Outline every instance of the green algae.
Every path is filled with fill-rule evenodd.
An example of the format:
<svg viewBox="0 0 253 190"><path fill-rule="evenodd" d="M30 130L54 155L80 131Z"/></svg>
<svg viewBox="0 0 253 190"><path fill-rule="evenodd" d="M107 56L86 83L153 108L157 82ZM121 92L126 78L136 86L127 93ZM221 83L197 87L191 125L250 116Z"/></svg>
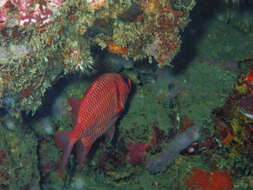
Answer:
<svg viewBox="0 0 253 190"><path fill-rule="evenodd" d="M57 169L61 151L54 142L53 135L49 135L43 131L43 126L38 123L32 126L33 131L27 129L26 124L21 124L16 131L8 130L0 124L1 148L8 153L10 173L10 178L1 182L15 189L26 187L33 181L38 188L40 180L44 189L68 189L72 190L85 189L139 189L187 189L183 182L185 176L194 168L209 170L213 167L228 170L237 170L238 174L232 174L234 189L251 189L253 180L248 176L253 165L229 148L225 147L217 137L218 146L211 150L207 150L196 155L181 155L168 167L162 172L156 175L152 175L145 170L143 165L130 165L126 152L121 149L126 149L126 144L130 141L147 143L152 137L152 126L156 126L168 135L172 128L178 130L181 119L185 114L191 121L204 123L204 127L214 135L214 124L210 118L213 109L222 106L231 92L238 73L222 69L216 62L226 63L224 60L243 60L252 57L252 33L243 33L233 26L227 25L218 20L213 20L207 24L207 32L203 34L196 45L197 53L197 58L192 61L184 73L176 76L182 87L177 99L175 108L170 107L168 101L168 80L161 85L154 78L152 82L146 82L135 69L127 72L137 88L131 98L127 109L122 118L117 124L119 136L115 141L116 145L105 145L102 139L102 145L92 147L94 153L86 161L82 170L78 172L75 151L71 156L65 171L66 176L62 179L59 178ZM34 112L40 104L40 98L44 93L64 70L62 64L57 63L63 58L61 48L81 48L84 53L90 51L87 46L82 47L84 42L82 27L92 27L94 12L76 12L77 16L81 17L74 23L64 23L65 33L59 36L59 25L49 26L50 34L54 37L52 46L48 48L45 44L48 39L47 34L37 35L32 36L36 50L45 49L36 53L39 57L37 64L41 70L30 70L36 75L24 80L21 76L19 80L24 82L26 88L43 72L47 71L46 76L39 83L42 87L42 95L38 92L24 100L25 110L33 108ZM112 166L111 170L99 167L100 161L99 156L108 150L122 154L123 158L121 165L116 168ZM71 81L69 85L64 87L64 97L82 98L91 81ZM71 116L69 112L64 115L52 121L53 131L60 130L64 131L71 130ZM115 26L115 36L118 32L121 37L125 34L131 37L130 41L133 42L133 33L138 25L125 26L121 19ZM100 26L94 30L100 31L103 35L97 35L93 43L98 44L103 48L107 46L103 39L109 40L105 35L111 35L112 30ZM65 57L67 66L65 72L73 70L73 64L79 60L72 57ZM79 30L80 34L73 34L69 29L70 25ZM74 7L80 6L80 1L76 1L69 4ZM115 41L124 46L125 41L116 37ZM63 41L74 43L68 46L58 41L61 37ZM70 14L70 10L63 10L66 14L66 20ZM160 147L166 147L168 141L163 141ZM175 123L169 115L173 115L179 123ZM129 8L132 1L127 1L125 8ZM98 11L97 16L103 16L103 11ZM38 36L42 39L44 46L40 44ZM51 64L48 70L43 66ZM155 153L151 151L147 155L149 160L149 155ZM51 50L55 56L51 57ZM38 169L42 172L39 176ZM187 5L188 1L182 1ZM81 40L78 44L74 42ZM102 21L109 24L109 21ZM120 33L126 29L125 33ZM86 43L90 45L90 40Z"/></svg>
<svg viewBox="0 0 253 190"><path fill-rule="evenodd" d="M129 140L137 138L139 139L144 139L149 140L146 138L151 138L151 130L153 126L157 125L162 130L167 131L170 123L172 123L168 117L169 110L168 109L168 104L166 101L166 96L163 98L158 97L152 93L155 87L154 83L149 85L146 85L138 89L136 93L130 102L130 108L125 116L121 119L119 129L122 134L124 134L125 138L129 138ZM134 131L131 136L127 135L127 131L131 132L131 130Z"/></svg>
<svg viewBox="0 0 253 190"><path fill-rule="evenodd" d="M37 143L35 135L33 132L25 130L24 125L20 124L16 126L15 130L9 130L5 128L1 123L0 126L0 131L1 147L7 155L8 163L5 167L7 168L6 171L7 179L1 179L1 183L5 184L8 188L8 189L12 189L39 188L40 174L39 176L38 166L37 147Z"/></svg>
<svg viewBox="0 0 253 190"><path fill-rule="evenodd" d="M104 171L98 168L99 160L97 160L99 154L107 150L100 146L96 148L95 145L95 154L93 154L92 160L88 159L85 164L83 170L80 172L76 171L76 159L71 155L69 168L66 168L66 179L71 180L66 184L69 189L74 189L79 185L78 184L89 189L95 189L100 187L115 189L137 189L141 188L148 189L158 188L159 187L163 189L180 187L184 190L185 186L181 181L177 184L173 183L168 183L167 179L172 175L176 180L179 176L183 180L182 172L187 173L191 170L187 167L178 167L185 158L190 159L187 157L179 157L175 162L180 164L175 166L172 163L172 168L159 175L155 176L147 172L142 165L138 166L130 165L126 154L125 159L120 167L108 171ZM120 121L118 125L118 128L120 136L119 138L123 138L126 143L130 141L147 143L150 139L152 135L152 126L157 125L159 128L167 133L170 129L175 127L168 115L171 111L168 106L167 96L161 96L161 94L165 94L169 91L164 88L164 92L153 90L157 88L153 83L148 83L142 86L136 86L136 92L130 100L129 108L124 116ZM70 128L64 118L64 117L58 121L57 125L61 126L61 130L69 130ZM191 161L197 164L188 163L191 167L201 163L199 161ZM70 93L74 94L72 87L67 87ZM121 151L117 145L115 151ZM48 182L53 179L51 179L45 182L45 187ZM60 155L60 151L58 151L58 159ZM167 81L166 83L161 86L167 86ZM166 146L165 142L162 146ZM177 172L176 176L173 172ZM78 94L79 88L76 93ZM151 102L148 104L145 102Z"/></svg>
<svg viewBox="0 0 253 190"><path fill-rule="evenodd" d="M249 32L245 33L238 30L234 27L230 25L226 25L222 22L214 19L208 23L208 29L198 41L199 41L196 47L197 54L206 59L218 59L238 61L252 58L252 54L253 46L251 40L247 39L253 39L253 33Z"/></svg>
<svg viewBox="0 0 253 190"><path fill-rule="evenodd" d="M210 164L218 166L222 168L233 168L233 164L228 165L231 161L215 156L210 159L209 155L180 156L167 168L159 174L153 175L147 172L143 165L131 165L128 160L126 151L124 160L118 168L113 168L109 171L99 167L99 155L108 150L123 153L121 147L126 145L129 141L146 143L151 139L152 133L152 126L157 126L166 134L173 128L177 128L174 123L168 115L175 110L169 107L166 94L169 92L168 87L169 81L159 84L160 88L157 89L157 84L151 82L136 84L135 92L130 99L127 110L118 124L119 136L115 146L94 146L92 151L96 151L86 161L82 170L77 171L77 162L75 154L71 154L68 165L65 170L65 176L62 180L58 176L57 166L61 155L61 150L57 148L52 135L48 135L42 132L42 128L35 126L33 127L37 134L43 135L44 144L40 142L39 156L41 157L39 166L42 168L48 163L53 163L49 170L41 175L44 189L60 189L64 188L72 190L85 188L90 189L137 189L141 188L146 189L187 189L183 181L186 174L190 172L192 168L197 168L210 169ZM217 100L214 105L200 104L199 100L211 91L202 91L214 86L210 85L219 81L223 83L227 81L219 79L223 77L228 77L227 85L225 89L216 87L214 91L223 93L225 97L231 91L234 74L223 72L216 66L194 61L191 69L182 76L179 76L181 81L193 82L191 87L195 88L194 77L195 76L194 69L199 65L201 72L197 69L198 77L206 75L206 80L196 86L199 91L191 90L187 91L188 96L186 97L179 93L179 102L183 109L178 109L179 116L185 114L191 119L195 121L204 121L208 119L212 109L223 104L226 98ZM77 81L67 85L63 91L66 98L69 97L81 98L91 82L83 81ZM71 115L69 112L52 122L54 130L71 130ZM207 66L209 71L213 71L217 77L211 80L211 74L210 77L202 67ZM204 110L206 114L194 113L188 111L194 108ZM205 101L214 101L212 96L205 96ZM165 140L160 147L166 147L167 142ZM124 139L123 145L119 139ZM186 105L191 106L188 110ZM198 96L200 98L190 98ZM103 145L105 141L100 141ZM217 154L215 151L211 154ZM208 128L212 127L210 124Z"/></svg>
<svg viewBox="0 0 253 190"><path fill-rule="evenodd" d="M225 71L219 67L215 63L210 63L203 61L198 60L194 60L183 75L179 76L181 80L184 81L183 86L184 91L186 95L179 97L182 111L185 114L194 121L198 122L210 119L211 112L214 108L222 106L225 102L229 94L233 89L233 85L235 82L237 77L237 73Z"/></svg>
<svg viewBox="0 0 253 190"><path fill-rule="evenodd" d="M100 187L106 189L140 189L138 188L151 189L157 188L164 189L178 189L187 189L183 182L184 177L193 167L209 169L209 163L216 163L215 159L208 160L209 156L180 156L167 168L161 173L157 175L153 175L147 172L143 165L131 165L128 160L127 153L123 153L121 146L126 146L129 141L146 143L151 139L152 133L152 127L156 126L167 135L173 129L178 130L179 126L174 123L169 115L172 113L178 114L179 120L185 114L192 120L197 122L200 121L207 123L210 119L210 114L215 107L223 105L226 99L225 97L231 92L236 75L233 73L223 71L218 66L194 61L187 72L178 78L185 83L182 88L189 95L186 97L180 92L177 105L181 108L170 108L167 95L169 92L168 85L171 81L162 81L159 83L148 82L143 84L142 80L146 78L138 77L141 84L135 84L135 92L131 97L126 111L117 125L119 133L115 146L105 146L102 139L102 145L93 147L93 153L86 161L82 171L77 171L77 163L76 158L73 154L70 158L68 166L65 171L65 183L57 178L57 168L52 169L48 177L44 182L44 187L59 188L64 184L69 189L74 189L81 186L90 189L96 189ZM101 160L100 156L109 149L113 152L119 152L124 158L120 166L116 168L111 164L112 169L99 168ZM89 86L90 82L78 82L71 83L65 87L64 91L65 95L77 98L81 98L85 90ZM67 114L55 121L55 130L71 130L71 117L69 112ZM49 137L49 149L43 152L43 155L52 154L50 159L57 163L61 154L61 152L53 142L52 137ZM211 90L222 95L218 100L214 99L210 94ZM200 83L195 82L201 76L207 77ZM228 85L221 87L215 86L218 82ZM55 186L50 185L51 181L56 181ZM166 147L166 140L161 145L161 147ZM214 104L207 104L208 101L214 101ZM208 71L213 71L213 74L208 74ZM124 139L123 145L119 139ZM209 125L210 131L213 125ZM172 182L177 179L177 183ZM136 73L134 76L141 75ZM199 102L204 100L204 103ZM193 113L189 110L194 110Z"/></svg>

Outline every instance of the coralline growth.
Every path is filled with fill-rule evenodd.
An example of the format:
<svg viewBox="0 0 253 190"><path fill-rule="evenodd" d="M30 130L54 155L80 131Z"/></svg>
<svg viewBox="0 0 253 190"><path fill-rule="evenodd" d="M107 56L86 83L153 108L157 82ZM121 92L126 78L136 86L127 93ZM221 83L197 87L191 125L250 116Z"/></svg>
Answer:
<svg viewBox="0 0 253 190"><path fill-rule="evenodd" d="M232 188L232 183L229 175L225 172L223 172L217 169L212 172L205 171L201 169L196 168L192 168L192 173L187 175L184 180L184 183L188 186L190 190L214 190L212 189L219 190L231 190Z"/></svg>
<svg viewBox="0 0 253 190"><path fill-rule="evenodd" d="M214 120L215 122L216 130L221 137L220 138L223 144L232 149L230 154L231 158L238 157L241 155L245 156L246 159L250 161L252 160L252 150L253 140L252 136L253 132L252 128L253 120L253 109L252 78L253 71L252 69L245 75L243 75L238 78L234 86L235 86L234 90L229 96L228 100L221 108L217 109Z"/></svg>
<svg viewBox="0 0 253 190"><path fill-rule="evenodd" d="M11 114L19 117L21 111L31 112L35 112L41 103L41 99L44 95L47 89L63 75L73 72L77 72L88 73L93 70L94 61L91 55L91 46L98 46L102 48L107 48L110 52L124 56L126 58L132 58L135 60L149 58L149 61L155 60L159 66L169 65L172 60L179 50L181 42L179 32L183 30L190 21L189 16L190 12L195 5L195 0L128 0L124 1L106 0L78 0L74 1L66 0L50 0L46 1L22 0L0 0L0 53L1 57L0 70L0 107L4 107L9 109ZM15 105L1 104L13 97L17 97L13 99Z"/></svg>

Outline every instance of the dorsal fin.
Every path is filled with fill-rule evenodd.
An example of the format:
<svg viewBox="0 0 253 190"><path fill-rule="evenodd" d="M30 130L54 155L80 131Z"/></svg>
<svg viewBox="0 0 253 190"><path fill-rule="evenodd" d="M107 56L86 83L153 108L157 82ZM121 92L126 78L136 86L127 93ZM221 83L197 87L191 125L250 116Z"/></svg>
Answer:
<svg viewBox="0 0 253 190"><path fill-rule="evenodd" d="M82 99L80 99L68 98L68 102L72 108L72 122L73 126L75 126L77 122L78 116L79 111L81 102Z"/></svg>

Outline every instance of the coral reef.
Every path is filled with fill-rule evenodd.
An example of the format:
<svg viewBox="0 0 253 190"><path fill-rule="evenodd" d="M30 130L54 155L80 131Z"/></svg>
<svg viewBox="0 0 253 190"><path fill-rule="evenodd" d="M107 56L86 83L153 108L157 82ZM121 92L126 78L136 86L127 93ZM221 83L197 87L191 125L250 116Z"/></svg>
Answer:
<svg viewBox="0 0 253 190"><path fill-rule="evenodd" d="M128 155L129 153L129 159L130 163L135 164L141 163L145 160L146 156L145 151L146 153L146 148L144 143L139 143L141 142L134 144L132 143L134 142L130 142L127 144L127 148L129 152Z"/></svg>
<svg viewBox="0 0 253 190"><path fill-rule="evenodd" d="M195 4L194 0L78 0L74 1L66 0L0 0L0 140L0 189L50 189L54 190L61 189L75 190L80 189L128 189L137 190L193 189L197 187L219 189L221 185L230 189L233 182L233 189L253 189L252 140L252 130L251 107L246 106L251 102L253 91L251 66L252 68L252 11L241 15L232 10L229 24L223 15L216 14L223 9L212 9L211 5L221 0L199 1L191 14L192 24L184 33L184 39L180 36L189 20L189 13ZM55 143L52 134L56 131L68 131L72 128L71 117L67 103L69 97L80 98L91 83L85 75L96 69L96 64L100 67L104 64L99 74L109 70L123 73L133 80L133 93L122 118L116 124L116 134L111 143L105 143L103 137L96 142L89 153L82 170L77 170L78 164L75 154L71 154L66 169L66 174L63 179L59 178L57 171L60 152ZM179 154L168 148L176 134L182 134L188 145L190 137L183 135L193 123L201 123L201 138ZM165 166L158 175L147 171L144 162L162 154L163 149L177 157L172 162L164 161ZM166 67L180 48L180 43L185 39L181 54L175 60L175 67ZM151 138L153 126L159 127L159 138ZM12 116L20 117L22 111L23 121L15 120ZM137 160L137 164L131 162L131 158ZM151 60L156 64L145 64ZM23 7L22 2L28 3Z"/></svg>
<svg viewBox="0 0 253 190"><path fill-rule="evenodd" d="M10 130L4 127L2 123L0 123L0 140L1 138L0 145L0 189L35 189L39 188L39 183L40 177L39 172L37 166L38 162L38 158L36 153L37 147L37 141L32 132L26 133L21 123L16 122L14 126L19 126L14 129Z"/></svg>
<svg viewBox="0 0 253 190"><path fill-rule="evenodd" d="M252 87L250 78L251 74L250 70L249 73L245 75L240 76L236 82L234 86L235 86L234 91L230 95L227 101L221 108L217 108L214 112L214 117L216 125L217 132L220 134L222 142L227 146L231 147L236 155L243 154L247 155L248 159L251 159L253 154L252 149L253 142L252 135L252 131L251 127L253 123L253 97L251 93Z"/></svg>
<svg viewBox="0 0 253 190"><path fill-rule="evenodd" d="M92 46L100 46L102 49L107 47L108 51L136 60L148 57L151 62L151 56L156 60L159 66L169 65L171 61L180 49L181 42L179 32L184 30L185 26L190 22L189 14L195 4L194 0L187 1L177 0L130 0L126 2L110 0L92 1L71 1L55 0L45 1L23 0L7 0L1 2L0 12L1 24L0 53L1 57L0 70L0 106L6 108L14 117L20 117L21 111L31 112L33 115L41 104L41 100L48 88L62 76L72 72L91 73L93 70L94 60L90 50Z"/></svg>

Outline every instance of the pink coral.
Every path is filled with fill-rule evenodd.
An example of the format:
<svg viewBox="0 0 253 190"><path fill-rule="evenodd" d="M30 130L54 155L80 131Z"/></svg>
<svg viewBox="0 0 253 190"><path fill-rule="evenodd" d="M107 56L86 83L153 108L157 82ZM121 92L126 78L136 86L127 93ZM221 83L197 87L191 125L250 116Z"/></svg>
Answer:
<svg viewBox="0 0 253 190"><path fill-rule="evenodd" d="M50 9L43 5L37 4L33 5L33 1L31 0L20 0L14 3L14 5L18 7L19 11L19 25L22 26L33 23L36 23L40 25L45 25L50 23L51 21L52 12Z"/></svg>
<svg viewBox="0 0 253 190"><path fill-rule="evenodd" d="M127 146L127 148L129 151L129 161L134 164L138 164L144 161L146 157L146 153L145 155L146 149L146 144L140 142L135 144L133 142L129 142Z"/></svg>
<svg viewBox="0 0 253 190"><path fill-rule="evenodd" d="M11 3L18 8L20 12L26 12L30 9L28 8L31 8L33 4L33 0L11 0Z"/></svg>
<svg viewBox="0 0 253 190"><path fill-rule="evenodd" d="M55 12L62 4L63 0L50 0L47 5L43 5L39 3L34 3L34 1L32 0L10 0L11 4L17 8L18 10L19 18L18 20L19 26L24 26L29 24L33 24L35 23L39 25L39 26L43 26L47 24L51 23L52 19L53 11ZM1 23L1 17L2 15L0 10L0 12L0 25Z"/></svg>
<svg viewBox="0 0 253 190"><path fill-rule="evenodd" d="M4 29L9 19L8 15L7 17L8 9L5 7L1 7L0 10L0 31Z"/></svg>
<svg viewBox="0 0 253 190"><path fill-rule="evenodd" d="M146 157L146 153L144 152L148 152L151 149L153 145L158 144L159 132L159 131L158 127L152 127L152 136L151 140L147 143L146 144L141 142L136 143L134 144L133 142L129 142L127 146L128 152L129 150L128 156L129 154L129 161L134 164L138 164L143 162L144 161Z"/></svg>
<svg viewBox="0 0 253 190"><path fill-rule="evenodd" d="M36 23L42 25L49 24L51 21L52 11L45 7L46 6L41 6L38 4L36 4L34 10L33 9L30 13L31 22L34 23Z"/></svg>

